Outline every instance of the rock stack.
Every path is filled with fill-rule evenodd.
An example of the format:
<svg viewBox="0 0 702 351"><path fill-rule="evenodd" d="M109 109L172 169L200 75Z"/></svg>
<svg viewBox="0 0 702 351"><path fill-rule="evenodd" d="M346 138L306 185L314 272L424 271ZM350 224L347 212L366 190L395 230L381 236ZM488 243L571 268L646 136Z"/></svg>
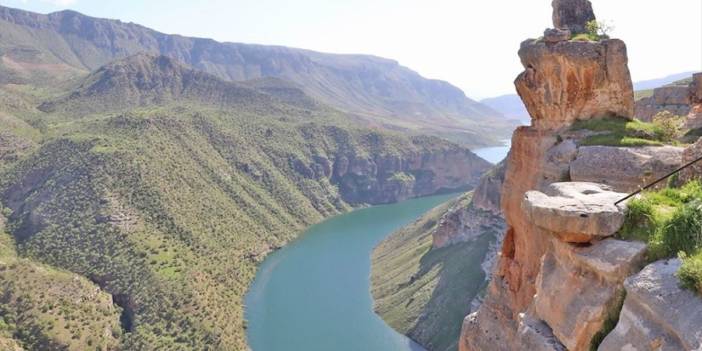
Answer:
<svg viewBox="0 0 702 351"><path fill-rule="evenodd" d="M625 43L620 40L572 41L566 32L577 33L584 31L587 23L595 18L590 2L585 0L554 0L554 29L547 30L543 40L530 39L522 43L519 54L525 70L514 83L532 118L532 125L518 128L514 133L502 191L501 205L508 226L497 265L480 310L465 317L459 347L460 351L499 350L589 350L592 342L610 321L613 313L617 316L625 294L625 280L640 269L644 261L646 244L613 239L623 222L625 208L613 204L652 177L660 176L681 165L683 149L674 147L649 148L579 147L578 138L570 128L574 121L613 116L632 119L634 112L634 99ZM642 167L636 172L628 172L626 167ZM620 345L613 340L608 345Z"/></svg>

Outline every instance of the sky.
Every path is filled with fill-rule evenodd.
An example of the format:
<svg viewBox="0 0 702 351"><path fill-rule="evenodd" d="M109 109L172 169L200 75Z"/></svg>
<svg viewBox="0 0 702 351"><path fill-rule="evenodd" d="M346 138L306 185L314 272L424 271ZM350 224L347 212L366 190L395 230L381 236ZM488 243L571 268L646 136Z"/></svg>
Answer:
<svg viewBox="0 0 702 351"><path fill-rule="evenodd" d="M428 78L445 80L463 89L469 97L478 99L514 93L513 80L522 68L516 53L522 40L541 36L544 29L551 26L551 0L254 0L0 0L1 5L45 13L66 9L72 9L88 15L138 23L165 33L212 38L221 41L279 45L336 53L370 54L394 59ZM628 44L630 67L634 81L658 78L681 72L702 70L702 0L592 0L597 17L614 26L613 36L625 40Z"/></svg>

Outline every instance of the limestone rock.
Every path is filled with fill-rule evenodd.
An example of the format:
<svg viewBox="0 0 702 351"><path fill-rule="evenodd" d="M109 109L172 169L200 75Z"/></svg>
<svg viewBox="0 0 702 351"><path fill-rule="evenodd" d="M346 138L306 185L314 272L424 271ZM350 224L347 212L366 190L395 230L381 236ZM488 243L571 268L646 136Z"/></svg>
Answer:
<svg viewBox="0 0 702 351"><path fill-rule="evenodd" d="M697 142L691 145L684 150L682 163L685 164L689 163L701 157L702 157L702 137ZM702 161L699 161L688 168L680 172L680 181L685 182L694 179L702 179Z"/></svg>
<svg viewBox="0 0 702 351"><path fill-rule="evenodd" d="M574 33L582 33L586 32L586 24L591 21L596 19L590 0L555 0L552 2L553 12L553 23L556 28L568 29Z"/></svg>
<svg viewBox="0 0 702 351"><path fill-rule="evenodd" d="M602 328L605 322L621 302L624 289L622 283L627 276L638 269L643 264L646 247L643 243L626 242L612 239L607 239L585 247L564 243L554 240L553 247L543 258L541 271L537 280L537 292L534 299L534 309L536 316L546 322L558 339L570 350L587 350L593 338Z"/></svg>
<svg viewBox="0 0 702 351"><path fill-rule="evenodd" d="M568 242L588 242L613 235L620 229L624 221L624 209L613 204L628 194L613 192L609 187L594 183L577 182L553 183L547 188L545 193L538 191L530 191L525 194L523 208L530 221L538 226L551 232L562 240Z"/></svg>
<svg viewBox="0 0 702 351"><path fill-rule="evenodd" d="M549 43L555 43L569 40L571 37L571 31L567 29L550 28L545 30L544 35L544 40Z"/></svg>
<svg viewBox="0 0 702 351"><path fill-rule="evenodd" d="M525 71L518 76L515 83L518 92L532 118L533 126L540 128L558 128L568 125L576 120L607 116L618 116L630 118L634 116L634 94L628 64L626 45L621 40L613 39L598 42L566 41L552 44L541 41L528 40L522 43L519 53Z"/></svg>
<svg viewBox="0 0 702 351"><path fill-rule="evenodd" d="M519 343L524 350L537 351L566 351L566 349L553 334L549 326L542 321L537 320L524 313L520 315L517 336Z"/></svg>
<svg viewBox="0 0 702 351"><path fill-rule="evenodd" d="M638 100L635 105L635 117L644 121L650 122L657 113L667 111L675 115L682 116L687 116L690 111L690 88L686 86L667 86L654 89L653 96Z"/></svg>
<svg viewBox="0 0 702 351"><path fill-rule="evenodd" d="M472 205L476 208L497 215L501 215L501 201L502 187L504 180L506 168L506 163L503 161L496 166L481 177L480 182L473 195Z"/></svg>
<svg viewBox="0 0 702 351"><path fill-rule="evenodd" d="M692 104L702 103L702 73L697 73L693 75L692 82L689 87L689 99Z"/></svg>
<svg viewBox="0 0 702 351"><path fill-rule="evenodd" d="M578 181L602 183L610 186L618 191L625 192L632 192L678 168L682 163L683 148L670 146L656 147L620 147L598 146L583 146L578 149L578 155L570 165L570 178L574 181Z"/></svg>
<svg viewBox="0 0 702 351"><path fill-rule="evenodd" d="M625 286L627 294L618 324L615 328L604 340L598 350L603 351L634 350L702 350L702 298L691 291L680 289L678 280L675 275L681 264L678 259L658 261L647 266L636 275L625 280Z"/></svg>

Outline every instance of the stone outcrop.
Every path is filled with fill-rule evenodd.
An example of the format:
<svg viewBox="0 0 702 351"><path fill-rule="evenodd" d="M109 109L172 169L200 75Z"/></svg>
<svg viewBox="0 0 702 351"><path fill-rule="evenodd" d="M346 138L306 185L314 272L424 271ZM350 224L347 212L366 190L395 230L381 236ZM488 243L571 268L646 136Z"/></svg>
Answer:
<svg viewBox="0 0 702 351"><path fill-rule="evenodd" d="M683 164L687 164L696 160L702 156L702 137L697 142L691 145L684 150L683 155ZM702 179L702 161L699 161L688 168L680 172L680 181L688 181L694 179Z"/></svg>
<svg viewBox="0 0 702 351"><path fill-rule="evenodd" d="M552 4L553 10L553 22L555 27L561 29L567 29L574 33L582 33L586 32L586 27L587 23L596 19L590 0L553 0Z"/></svg>
<svg viewBox="0 0 702 351"><path fill-rule="evenodd" d="M635 117L643 121L651 122L656 114L660 112L667 111L678 116L687 116L690 112L690 107L689 88L686 86L667 86L654 89L652 96L638 100L635 105Z"/></svg>
<svg viewBox="0 0 702 351"><path fill-rule="evenodd" d="M627 194L615 192L605 186L594 183L555 183L548 186L544 193L539 191L530 191L525 194L523 209L529 221L537 226L558 236L560 240L567 242L585 243L614 235L624 223L624 209L613 204L618 200L624 198Z"/></svg>
<svg viewBox="0 0 702 351"><path fill-rule="evenodd" d="M598 350L603 351L636 350L682 350L689 351L702 349L702 299L691 291L680 289L678 280L675 274L682 263L676 259L656 262L647 266L639 273L626 279L625 285L627 295L616 327L603 341Z"/></svg>
<svg viewBox="0 0 702 351"><path fill-rule="evenodd" d="M530 39L522 43L519 53L525 71L519 75L515 82L517 90L532 118L533 126L541 128L558 128L569 124L578 119L609 116L634 117L633 88L627 64L628 60L626 46L621 40L613 39L596 42L582 41L565 41L554 44Z"/></svg>
<svg viewBox="0 0 702 351"><path fill-rule="evenodd" d="M693 75L692 81L689 88L690 111L687 118L687 127L691 129L702 128L702 73L698 73Z"/></svg>
<svg viewBox="0 0 702 351"><path fill-rule="evenodd" d="M636 190L680 167L684 148L671 146L655 147L620 147L598 146L580 146L577 155L570 165L570 179L574 181L593 182L606 184L622 192L631 192Z"/></svg>
<svg viewBox="0 0 702 351"><path fill-rule="evenodd" d="M318 159L314 164L304 167L300 166L303 173L315 177L329 176L332 184L338 184L341 196L347 202L356 204L361 203L377 204L394 202L413 197L429 195L442 191L466 190L477 186L481 175L492 166L468 150L456 146L446 150L438 150L434 152L408 154L404 156L383 156L337 155L334 160ZM315 167L318 163L323 167Z"/></svg>
<svg viewBox="0 0 702 351"><path fill-rule="evenodd" d="M543 258L541 270L537 282L537 290L533 304L534 316L547 324L560 342L569 350L588 350L593 338L603 327L605 322L621 303L623 296L623 282L626 277L637 270L643 264L646 247L644 243L632 243L611 239L607 239L588 246L580 246L564 243L559 240L553 240L552 247Z"/></svg>
<svg viewBox="0 0 702 351"><path fill-rule="evenodd" d="M480 183L476 189L473 196L472 205L476 208L497 215L501 215L502 211L501 206L501 202L502 187L504 180L506 168L506 163L503 161L494 167L481 177Z"/></svg>

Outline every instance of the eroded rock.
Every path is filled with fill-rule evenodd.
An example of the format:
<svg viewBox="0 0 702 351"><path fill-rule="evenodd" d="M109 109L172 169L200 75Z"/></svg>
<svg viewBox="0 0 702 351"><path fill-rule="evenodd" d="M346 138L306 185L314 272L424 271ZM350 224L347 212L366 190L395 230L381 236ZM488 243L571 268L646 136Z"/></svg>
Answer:
<svg viewBox="0 0 702 351"><path fill-rule="evenodd" d="M570 178L574 181L594 182L608 185L618 191L631 192L638 189L678 168L682 163L683 148L670 146L654 147L620 147L598 146L583 146L578 149L577 157L570 165Z"/></svg>
<svg viewBox="0 0 702 351"><path fill-rule="evenodd" d="M689 88L686 86L667 86L654 89L653 95L649 97L638 100L635 105L635 117L644 121L651 122L656 114L660 112L667 111L678 116L687 116L690 110Z"/></svg>
<svg viewBox="0 0 702 351"><path fill-rule="evenodd" d="M519 343L523 348L524 350L537 351L566 351L566 349L553 334L549 326L542 321L537 320L524 313L520 315L517 336Z"/></svg>
<svg viewBox="0 0 702 351"><path fill-rule="evenodd" d="M588 350L593 338L603 327L605 322L616 310L623 298L623 281L630 274L638 270L644 262L646 247L643 243L621 241L613 239L607 239L588 246L574 245L553 240L552 249L547 252L542 261L541 271L537 280L537 292L534 298L533 308L537 317L546 322L560 342L570 350Z"/></svg>
<svg viewBox="0 0 702 351"><path fill-rule="evenodd" d="M566 29L553 28L549 28L544 31L544 41L551 43L555 43L569 40L572 34L570 30Z"/></svg>
<svg viewBox="0 0 702 351"><path fill-rule="evenodd" d="M525 71L518 76L515 83L518 92L532 118L533 125L540 128L557 128L565 126L579 119L588 119L593 117L616 116L631 118L634 114L634 101L633 88L630 76L626 46L622 40L613 39L596 42L580 41L565 41L553 44L540 41L528 40L522 43L519 53Z"/></svg>
<svg viewBox="0 0 702 351"><path fill-rule="evenodd" d="M684 150L682 158L683 158L682 163L687 164L696 160L702 156L702 137L697 142L691 145ZM689 167L684 170L680 172L680 178L681 182L686 182L695 179L702 179L702 161L693 164Z"/></svg>
<svg viewBox="0 0 702 351"><path fill-rule="evenodd" d="M574 33L582 33L586 32L586 24L591 21L596 19L591 2L587 0L555 0L552 2L553 12L553 23L556 28L568 29Z"/></svg>
<svg viewBox="0 0 702 351"><path fill-rule="evenodd" d="M548 230L564 241L581 243L611 236L620 229L624 221L624 209L613 204L628 194L614 192L608 187L600 184L581 182L566 182L564 183L555 183L548 186L544 192L536 191L530 191L525 194L523 208L530 221L539 227Z"/></svg>
<svg viewBox="0 0 702 351"><path fill-rule="evenodd" d="M678 280L675 275L681 264L680 259L658 261L647 266L639 273L627 279L624 284L627 294L618 324L615 328L604 340L598 350L603 351L636 350L702 350L702 298L691 291L680 289Z"/></svg>

